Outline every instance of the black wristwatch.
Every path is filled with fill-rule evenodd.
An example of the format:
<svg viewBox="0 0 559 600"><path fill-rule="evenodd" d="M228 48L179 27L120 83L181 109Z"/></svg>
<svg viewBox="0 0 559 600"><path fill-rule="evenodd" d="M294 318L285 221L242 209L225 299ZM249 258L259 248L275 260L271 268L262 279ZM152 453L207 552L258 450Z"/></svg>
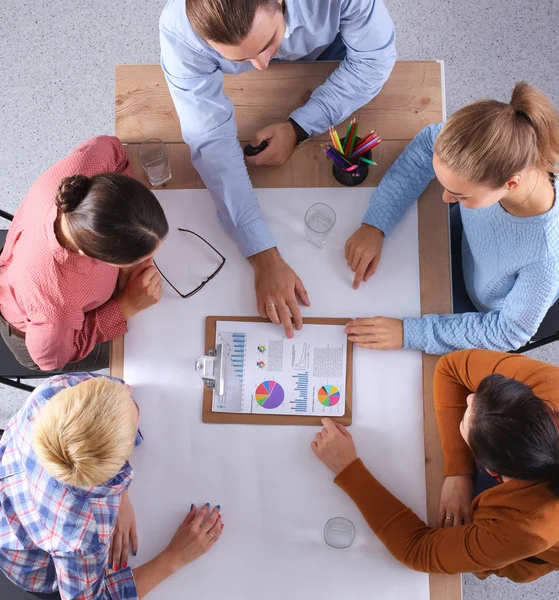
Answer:
<svg viewBox="0 0 559 600"><path fill-rule="evenodd" d="M295 120L290 117L288 120L294 128L296 134L297 140L297 147L298 147L310 139L309 135Z"/></svg>

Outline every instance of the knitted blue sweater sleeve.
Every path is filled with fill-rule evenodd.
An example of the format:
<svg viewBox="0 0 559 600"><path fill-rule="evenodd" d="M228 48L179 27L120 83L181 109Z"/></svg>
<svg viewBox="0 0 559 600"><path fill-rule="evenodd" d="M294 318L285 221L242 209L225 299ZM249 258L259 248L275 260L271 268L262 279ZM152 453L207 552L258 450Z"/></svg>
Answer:
<svg viewBox="0 0 559 600"><path fill-rule="evenodd" d="M432 164L435 140L444 124L432 124L423 129L410 143L383 177L378 187L371 198L369 207L362 222L374 226L381 230L387 235L391 232L395 224L401 219L408 208L418 199L435 175Z"/></svg>
<svg viewBox="0 0 559 600"><path fill-rule="evenodd" d="M512 289L506 297L500 310L486 313L471 313L444 315L429 314L421 318L404 318L404 347L422 350L431 354L444 354L458 349L477 348L505 351L517 349L529 341L536 332L545 315L553 303L559 289L559 259L552 258L529 265L520 272Z"/></svg>

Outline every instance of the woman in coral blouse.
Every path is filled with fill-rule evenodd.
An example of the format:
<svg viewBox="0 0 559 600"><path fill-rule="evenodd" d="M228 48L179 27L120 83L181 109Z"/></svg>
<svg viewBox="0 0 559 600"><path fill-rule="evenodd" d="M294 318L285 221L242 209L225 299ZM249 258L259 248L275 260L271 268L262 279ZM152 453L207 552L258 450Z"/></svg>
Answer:
<svg viewBox="0 0 559 600"><path fill-rule="evenodd" d="M133 172L121 143L116 137L100 136L91 138L45 172L30 189L14 217L0 259L0 334L18 361L27 368L51 372L88 371L107 367L109 360L109 341L127 332L127 319L156 302L161 298L161 279L151 259L169 229L162 207L149 189L133 178Z"/></svg>
<svg viewBox="0 0 559 600"><path fill-rule="evenodd" d="M429 527L376 480L359 459L350 434L346 429L328 419L324 420L325 427L312 444L315 453L336 475L335 481L355 503L375 533L395 558L413 569L426 572L452 574L472 572L482 580L492 574L520 582L530 582L559 568L559 368L527 357L484 350L467 350L449 354L440 359L435 374L434 398L445 463L445 479L441 495L438 528Z"/></svg>

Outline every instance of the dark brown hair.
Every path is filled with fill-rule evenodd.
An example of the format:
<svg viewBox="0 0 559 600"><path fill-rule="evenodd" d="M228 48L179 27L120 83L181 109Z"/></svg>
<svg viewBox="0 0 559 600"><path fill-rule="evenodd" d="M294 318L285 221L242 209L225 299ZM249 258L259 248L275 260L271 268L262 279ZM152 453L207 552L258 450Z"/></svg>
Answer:
<svg viewBox="0 0 559 600"><path fill-rule="evenodd" d="M119 265L129 265L151 254L168 232L168 225L163 209L155 196L148 188L138 181L125 175L112 173L104 173L89 178L82 175L76 175L63 179L58 190L56 201L59 213L64 213L68 229L76 247L86 255L104 262Z"/></svg>
<svg viewBox="0 0 559 600"><path fill-rule="evenodd" d="M186 0L186 11L189 21L196 32L202 39L228 45L238 45L247 37L251 30L257 10L261 7L272 12L282 9L282 4L276 0Z"/></svg>
<svg viewBox="0 0 559 600"><path fill-rule="evenodd" d="M553 406L535 395L530 387L516 380L497 374L493 374L483 379L475 394L468 434L468 442L475 458L479 465L500 475L514 479L531 481L548 480L550 489L559 497L559 436L558 429L559 415Z"/></svg>
<svg viewBox="0 0 559 600"><path fill-rule="evenodd" d="M555 172L559 161L559 114L544 93L524 82L520 82L515 87L509 104L492 100L480 100L460 109L449 118L436 140L434 150L441 162L472 183L488 185L496 189L503 186L510 178L524 169L533 167L548 172Z"/></svg>

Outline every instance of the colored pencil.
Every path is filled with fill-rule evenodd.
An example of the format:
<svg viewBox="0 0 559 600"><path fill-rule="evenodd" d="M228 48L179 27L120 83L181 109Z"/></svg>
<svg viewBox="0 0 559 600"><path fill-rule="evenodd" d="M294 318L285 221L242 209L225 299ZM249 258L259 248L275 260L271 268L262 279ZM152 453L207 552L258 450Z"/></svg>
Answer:
<svg viewBox="0 0 559 600"><path fill-rule="evenodd" d="M355 151L359 148L365 145L377 137L380 137L376 134L377 133L373 131L365 137L361 139L359 143L354 147L353 151Z"/></svg>
<svg viewBox="0 0 559 600"><path fill-rule="evenodd" d="M326 153L335 163L344 168L348 166L351 166L346 162L341 160L338 155L334 153L333 149L329 149L325 150Z"/></svg>
<svg viewBox="0 0 559 600"><path fill-rule="evenodd" d="M326 151L327 155L343 169L347 171L354 171L358 166L352 163L345 157L333 148L327 148Z"/></svg>
<svg viewBox="0 0 559 600"><path fill-rule="evenodd" d="M336 144L335 138L333 132L333 127L330 127L329 130L329 134L332 141L332 144L335 148Z"/></svg>
<svg viewBox="0 0 559 600"><path fill-rule="evenodd" d="M344 154L340 153L334 149L331 149L331 153L332 152L341 160L347 163L348 166L351 166L353 164L348 157L347 158Z"/></svg>
<svg viewBox="0 0 559 600"><path fill-rule="evenodd" d="M359 160L366 163L370 165L376 166L377 164L377 163L373 161L361 156L360 158L359 156Z"/></svg>
<svg viewBox="0 0 559 600"><path fill-rule="evenodd" d="M353 124L353 120L350 120L347 130L345 138L345 142L343 150L346 155L346 151L349 146L350 136L352 129Z"/></svg>
<svg viewBox="0 0 559 600"><path fill-rule="evenodd" d="M362 154L367 152L377 145L382 141L382 138L376 138L376 139L361 147L353 152L350 156L350 158L354 158Z"/></svg>
<svg viewBox="0 0 559 600"><path fill-rule="evenodd" d="M357 165L349 165L343 162L336 156L329 153L326 154L332 159L332 160L340 169L344 171L349 172L353 171L357 169Z"/></svg>
<svg viewBox="0 0 559 600"><path fill-rule="evenodd" d="M343 153L343 150L341 142L338 134L336 130L334 128L334 136L336 140L336 148L339 152Z"/></svg>
<svg viewBox="0 0 559 600"><path fill-rule="evenodd" d="M329 148L325 150L326 153L338 166L344 170L349 171L355 170L358 167L355 165L343 158L344 157L333 148Z"/></svg>
<svg viewBox="0 0 559 600"><path fill-rule="evenodd" d="M377 135L368 135L367 138L360 142L353 150L353 152L355 152L360 149L363 148L372 142L378 139L380 137Z"/></svg>
<svg viewBox="0 0 559 600"><path fill-rule="evenodd" d="M348 150L345 154L350 155L353 151L357 137L358 129L358 125L356 119L354 119L354 124L351 130L350 137L350 141Z"/></svg>
<svg viewBox="0 0 559 600"><path fill-rule="evenodd" d="M377 142L368 147L364 148L353 153L350 157L352 161L359 158L363 155L368 153L373 148L377 146L379 142Z"/></svg>

